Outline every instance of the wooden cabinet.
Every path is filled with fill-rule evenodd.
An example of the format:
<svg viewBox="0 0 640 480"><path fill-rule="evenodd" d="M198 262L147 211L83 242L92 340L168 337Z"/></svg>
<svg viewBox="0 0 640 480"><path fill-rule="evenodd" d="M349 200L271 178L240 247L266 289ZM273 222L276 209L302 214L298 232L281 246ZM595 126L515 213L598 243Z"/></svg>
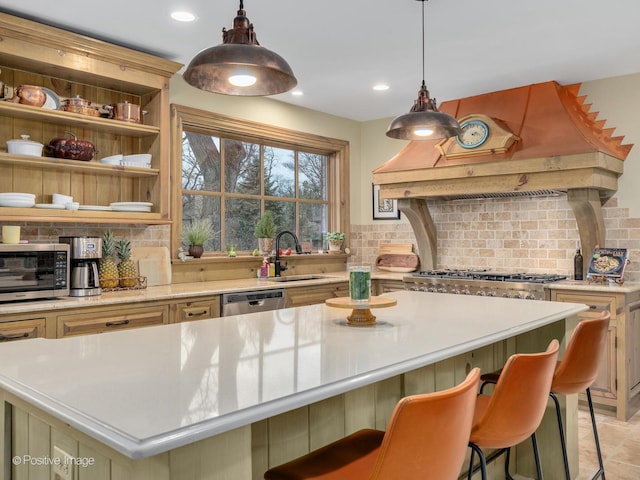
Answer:
<svg viewBox="0 0 640 480"><path fill-rule="evenodd" d="M214 295L203 301L202 297L198 297L195 299L180 303L175 305L175 313L173 318L173 322L182 322L207 319L220 317L220 295Z"/></svg>
<svg viewBox="0 0 640 480"><path fill-rule="evenodd" d="M3 45L0 51L0 79L11 88L26 84L44 87L61 99L79 96L97 106L127 101L139 105L146 113L141 124L78 114L45 107L36 107L9 102L0 102L0 147L4 147L6 140L29 134L31 140L47 144L54 138L65 137L68 131L94 144L97 152L93 160L87 162L10 154L0 150L0 192L23 192L36 194L36 203L51 203L51 194L56 193L70 195L82 205L107 206L113 202L145 201L154 203L150 213L113 212L77 211L0 207L0 220L22 220L56 222L113 223L139 223L146 224L169 223L169 79L182 65L170 61L8 15L0 13L0 27ZM152 153L151 168L105 165L98 160L112 154Z"/></svg>
<svg viewBox="0 0 640 480"><path fill-rule="evenodd" d="M323 303L326 299L347 296L349 295L349 286L348 282L341 282L325 285L321 285L287 288L285 292L285 303L286 307L295 307Z"/></svg>
<svg viewBox="0 0 640 480"><path fill-rule="evenodd" d="M141 327L165 324L169 323L169 304L156 304L144 306L129 304L106 308L88 308L74 313L57 315L57 337L60 338L69 336L101 333Z"/></svg>
<svg viewBox="0 0 640 480"><path fill-rule="evenodd" d="M44 337L46 329L46 317L38 318L10 321L0 323L0 342L6 342L26 339L31 338Z"/></svg>
<svg viewBox="0 0 640 480"><path fill-rule="evenodd" d="M551 299L557 301L583 303L589 306L589 310L580 315L581 318L592 318L599 315L604 311L610 312L611 317L605 355L603 357L598 376L591 388L594 403L603 411L615 413L618 418L627 421L640 407L640 292L628 291L619 291L604 292L600 289L589 290L587 285L584 290L551 290Z"/></svg>
<svg viewBox="0 0 640 480"><path fill-rule="evenodd" d="M373 285L374 295L380 295L386 293L403 290L405 290L404 284L402 280L374 280Z"/></svg>

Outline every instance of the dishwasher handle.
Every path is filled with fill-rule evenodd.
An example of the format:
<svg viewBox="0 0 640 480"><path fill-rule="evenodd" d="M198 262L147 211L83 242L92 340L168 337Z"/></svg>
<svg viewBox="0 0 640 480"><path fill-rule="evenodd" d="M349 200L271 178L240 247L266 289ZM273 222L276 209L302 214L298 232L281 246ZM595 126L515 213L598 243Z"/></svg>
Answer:
<svg viewBox="0 0 640 480"><path fill-rule="evenodd" d="M250 306L264 306L265 302L264 298L260 300L251 300L248 302Z"/></svg>

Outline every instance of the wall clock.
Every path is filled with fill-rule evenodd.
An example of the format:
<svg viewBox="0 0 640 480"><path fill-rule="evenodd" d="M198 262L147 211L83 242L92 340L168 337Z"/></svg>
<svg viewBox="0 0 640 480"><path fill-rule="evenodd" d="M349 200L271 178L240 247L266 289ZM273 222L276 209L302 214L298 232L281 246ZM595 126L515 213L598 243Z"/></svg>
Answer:
<svg viewBox="0 0 640 480"><path fill-rule="evenodd" d="M461 126L461 132L456 138L457 143L463 148L468 149L476 148L485 143L489 135L490 129L487 123L477 119L473 119L462 123Z"/></svg>

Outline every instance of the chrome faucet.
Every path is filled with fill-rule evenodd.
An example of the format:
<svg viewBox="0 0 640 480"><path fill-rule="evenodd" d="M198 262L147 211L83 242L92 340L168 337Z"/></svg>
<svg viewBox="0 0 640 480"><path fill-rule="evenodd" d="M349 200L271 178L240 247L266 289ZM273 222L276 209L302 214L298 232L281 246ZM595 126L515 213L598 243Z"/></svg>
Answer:
<svg viewBox="0 0 640 480"><path fill-rule="evenodd" d="M287 262L285 262L285 266L281 266L280 257L280 250L279 245L280 239L282 235L287 234L291 235L294 240L296 253L298 254L302 254L302 249L296 236L293 232L284 230L277 235L275 241L275 250L274 275L277 277L281 276L280 273L288 269Z"/></svg>

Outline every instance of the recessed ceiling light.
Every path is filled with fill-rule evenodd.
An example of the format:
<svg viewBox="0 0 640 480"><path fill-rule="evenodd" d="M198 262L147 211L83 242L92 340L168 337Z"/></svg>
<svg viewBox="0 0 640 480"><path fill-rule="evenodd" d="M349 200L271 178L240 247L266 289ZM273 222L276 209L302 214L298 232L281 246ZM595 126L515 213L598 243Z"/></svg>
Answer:
<svg viewBox="0 0 640 480"><path fill-rule="evenodd" d="M175 11L171 13L171 18L177 21L182 22L191 22L196 20L196 16L193 14L189 12L183 11Z"/></svg>
<svg viewBox="0 0 640 480"><path fill-rule="evenodd" d="M385 84L377 84L373 86L373 90L376 91L385 91L389 89L390 88L389 85Z"/></svg>
<svg viewBox="0 0 640 480"><path fill-rule="evenodd" d="M305 94L300 90L294 90L294 91L290 93L294 96L302 96Z"/></svg>

